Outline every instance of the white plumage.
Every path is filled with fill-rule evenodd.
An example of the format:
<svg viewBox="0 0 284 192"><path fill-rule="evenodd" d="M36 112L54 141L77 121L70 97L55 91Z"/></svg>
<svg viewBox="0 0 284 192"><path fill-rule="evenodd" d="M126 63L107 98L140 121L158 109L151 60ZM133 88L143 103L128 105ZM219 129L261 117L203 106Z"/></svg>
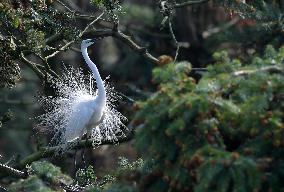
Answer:
<svg viewBox="0 0 284 192"><path fill-rule="evenodd" d="M81 48L82 54L87 64L92 71L93 75L96 80L98 91L96 96L90 95L79 95L74 101L72 112L70 115L70 120L66 126L65 135L65 139L70 142L75 139L80 138L86 133L89 135L91 134L92 127L96 127L102 121L103 113L106 107L106 93L103 81L96 66L90 59L87 52L88 47L93 44L93 40L87 39L89 40L83 40L81 44Z"/></svg>
<svg viewBox="0 0 284 192"><path fill-rule="evenodd" d="M44 97L41 101L45 106L46 113L38 117L40 121L39 126L51 129L54 135L51 144L61 146L61 150L65 151L73 144L85 134L93 139L93 146L96 146L102 142L102 140L110 140L116 142L117 140L117 136L125 136L121 128L126 128L122 121L127 119L114 108L114 103L119 97L114 93L112 88L106 88L97 68L95 64L90 59L87 52L88 47L94 43L89 39L87 40L83 40L81 44L81 50L85 61L92 72L93 78L95 78L97 88L96 92L92 90L93 79L90 79L88 86L81 71L76 71L72 70L67 72L61 79L54 79L52 80L54 88L58 91L58 97Z"/></svg>

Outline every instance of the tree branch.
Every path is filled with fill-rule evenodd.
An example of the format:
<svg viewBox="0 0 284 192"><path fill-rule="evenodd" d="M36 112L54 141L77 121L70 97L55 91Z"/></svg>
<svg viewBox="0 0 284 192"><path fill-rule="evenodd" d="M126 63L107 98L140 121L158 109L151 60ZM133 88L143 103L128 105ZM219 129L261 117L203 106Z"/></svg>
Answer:
<svg viewBox="0 0 284 192"><path fill-rule="evenodd" d="M174 64L176 61L179 53L180 45L176 38L175 34L174 34L171 21L171 17L169 17L168 20L169 30L170 28L170 33L172 37L172 38L174 41L176 48L177 46L175 55L174 60Z"/></svg>
<svg viewBox="0 0 284 192"><path fill-rule="evenodd" d="M52 35L47 38L46 38L45 42L46 44L50 44L55 42L61 39L63 35L62 33L57 33L53 35Z"/></svg>
<svg viewBox="0 0 284 192"><path fill-rule="evenodd" d="M21 56L20 57L22 62L23 62L34 71L37 76L41 79L45 78L44 77L44 75L38 67L44 67L40 65L31 61L26 58L23 52L21 52Z"/></svg>
<svg viewBox="0 0 284 192"><path fill-rule="evenodd" d="M45 57L46 60L53 57L62 51L64 51L68 49L71 44L75 42L75 40L71 40L73 41L68 42L63 46L61 47L56 51L49 55ZM78 37L79 38L81 38L90 27L101 18L104 14L105 13L101 13L100 15L86 26L83 31L81 31ZM49 40L50 41L53 39ZM56 38L55 36L54 38Z"/></svg>
<svg viewBox="0 0 284 192"><path fill-rule="evenodd" d="M80 18L91 20L96 18L98 17L93 15L81 14L78 10L74 10L67 5L61 1L60 0L56 0L56 2L57 2L68 11L75 16L75 17Z"/></svg>
<svg viewBox="0 0 284 192"><path fill-rule="evenodd" d="M0 189L4 191L8 191L6 188L0 185Z"/></svg>
<svg viewBox="0 0 284 192"><path fill-rule="evenodd" d="M194 1L188 1L180 3L177 3L173 6L176 8L181 8L186 6L190 6L191 5L204 3L210 1L208 0L196 0Z"/></svg>
<svg viewBox="0 0 284 192"><path fill-rule="evenodd" d="M16 99L12 100L14 99L9 99L5 96L4 98L0 98L0 103L10 104L15 105L33 105L34 103L32 101L20 100L21 99L17 100Z"/></svg>
<svg viewBox="0 0 284 192"><path fill-rule="evenodd" d="M67 43L63 46L61 47L56 51L49 55L45 57L46 60L53 57L62 51L64 51L68 49L71 44L75 42L75 40L73 40Z"/></svg>
<svg viewBox="0 0 284 192"><path fill-rule="evenodd" d="M283 68L279 67L274 65L275 66L267 66L256 69L253 69L241 70L233 72L233 75L236 76L244 76L249 75L255 73L263 72L276 73L284 74L284 72Z"/></svg>
<svg viewBox="0 0 284 192"><path fill-rule="evenodd" d="M50 157L55 155L59 148L59 146L54 146L56 147L46 147L41 149L21 160L18 165L17 168L21 169L25 167L27 165L31 163L40 159ZM92 140L88 138L87 143L85 140L81 140L78 144L72 147L71 149L80 149L86 147L93 147L92 144ZM118 143L122 143L130 141L133 137L134 135L134 131L130 131L126 137L122 137L118 139ZM106 145L110 145L115 144L111 141L104 141L98 146Z"/></svg>
<svg viewBox="0 0 284 192"><path fill-rule="evenodd" d="M0 163L0 170L1 174L5 174L11 176L22 178L26 176L27 175L26 173L11 167L7 165L3 164Z"/></svg>
<svg viewBox="0 0 284 192"><path fill-rule="evenodd" d="M118 29L118 31L110 29L99 29L101 30L90 31L86 33L87 36L87 34L91 35L96 38L100 38L112 36L112 37L116 38L127 45L133 50L139 54L143 55L146 58L152 62L157 63L158 61L159 60L152 55L151 55L145 47L142 47L137 44L132 40L130 36L126 35L120 31Z"/></svg>

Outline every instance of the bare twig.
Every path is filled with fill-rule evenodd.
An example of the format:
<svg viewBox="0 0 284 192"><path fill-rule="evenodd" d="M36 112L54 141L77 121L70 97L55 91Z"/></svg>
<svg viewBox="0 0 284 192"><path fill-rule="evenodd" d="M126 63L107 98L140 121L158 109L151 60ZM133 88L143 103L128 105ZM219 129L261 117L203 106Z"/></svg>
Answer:
<svg viewBox="0 0 284 192"><path fill-rule="evenodd" d="M205 72L209 70L206 68L193 68L190 70L200 72Z"/></svg>
<svg viewBox="0 0 284 192"><path fill-rule="evenodd" d="M61 47L56 51L49 55L45 57L45 60L49 60L48 59L53 57L62 51L64 51L68 49L70 45L74 43L75 41L76 40L71 40L73 41L68 42L63 46ZM81 38L90 27L101 18L104 14L105 13L101 13L98 17L88 24L83 31L81 31L78 37L79 38Z"/></svg>
<svg viewBox="0 0 284 192"><path fill-rule="evenodd" d="M75 13L75 11L70 8L61 1L60 0L56 0L56 2L58 2L60 4L66 9L70 12L73 13Z"/></svg>
<svg viewBox="0 0 284 192"><path fill-rule="evenodd" d="M160 4L160 10L164 17L164 18L161 24L163 29L164 27L166 22L167 22L170 33L171 36L173 40L176 47L176 50L174 59L173 63L175 63L177 59L179 53L179 49L182 47L189 47L189 43L183 42L178 42L174 32L173 29L172 24L173 8L175 8L176 7L170 4L166 4L169 2L165 1L161 1ZM188 1L187 3L189 3Z"/></svg>
<svg viewBox="0 0 284 192"><path fill-rule="evenodd" d="M168 18L168 23L170 31L170 33L172 37L172 39L173 39L175 44L177 48L176 49L176 53L174 59L173 63L174 62L175 63L179 53L179 50L180 46L178 41L177 40L173 31L171 20L171 17Z"/></svg>
<svg viewBox="0 0 284 192"><path fill-rule="evenodd" d="M88 24L85 28L79 35L80 39L88 29L101 18L104 14L104 13L105 12L101 13L98 17Z"/></svg>
<svg viewBox="0 0 284 192"><path fill-rule="evenodd" d="M114 31L113 34L113 36L126 44L132 49L136 52L142 55L146 58L155 63L159 62L158 61L158 59L151 55L145 47L141 47L134 42L131 38L132 37L128 36L123 33L119 31Z"/></svg>
<svg viewBox="0 0 284 192"><path fill-rule="evenodd" d="M7 165L3 164L0 163L0 170L1 174L6 174L10 176L18 177L22 178L26 176L26 173L22 171L18 170Z"/></svg>
<svg viewBox="0 0 284 192"><path fill-rule="evenodd" d="M83 14L78 11L79 10L74 10L67 5L61 1L59 0L55 0L61 5L68 11L72 14L74 15L74 17L83 19L88 20L92 20L98 17L94 15ZM99 20L101 20L105 21L104 19L100 17Z"/></svg>
<svg viewBox="0 0 284 192"><path fill-rule="evenodd" d="M4 191L8 191L4 186L3 188L0 184L0 189L2 189Z"/></svg>
<svg viewBox="0 0 284 192"><path fill-rule="evenodd" d="M20 57L22 62L23 62L34 71L37 76L41 79L45 78L44 77L44 74L42 72L39 68L39 67L41 68L45 68L39 64L33 62L27 59L23 53L24 52L21 52L21 56Z"/></svg>
<svg viewBox="0 0 284 192"><path fill-rule="evenodd" d="M240 20L240 18L239 17L235 17L227 23L221 26L216 27L209 29L208 30L203 32L202 34L203 38L207 38L212 35L215 34L219 33L226 30L231 27L238 23Z"/></svg>
<svg viewBox="0 0 284 192"><path fill-rule="evenodd" d="M30 101L20 100L15 100L9 99L6 97L2 98L0 98L0 103L3 103L17 105L30 105L34 104L34 103Z"/></svg>
<svg viewBox="0 0 284 192"><path fill-rule="evenodd" d="M52 58L53 57L62 51L64 51L68 49L71 44L75 42L75 40L73 40L67 43L63 46L61 47L56 51L49 55L45 57L46 60Z"/></svg>
<svg viewBox="0 0 284 192"><path fill-rule="evenodd" d="M8 191L6 188L0 185L0 189L2 189L4 191Z"/></svg>
<svg viewBox="0 0 284 192"><path fill-rule="evenodd" d="M52 69L49 64L47 59L44 57L40 55L34 54L37 56L41 59L45 66L46 70L46 76L48 75L47 71L48 72L55 77L59 78L57 77L59 77L57 73L53 70Z"/></svg>
<svg viewBox="0 0 284 192"><path fill-rule="evenodd" d="M173 6L176 8L181 8L186 6L190 6L191 5L204 3L210 1L208 0L196 0L194 1L188 1L180 3L177 3Z"/></svg>
<svg viewBox="0 0 284 192"><path fill-rule="evenodd" d="M242 70L236 71L232 74L235 76L244 76L249 75L255 73L262 72L277 73L284 74L284 69L280 67L276 66L264 66L266 67L262 67L257 69L252 69Z"/></svg>

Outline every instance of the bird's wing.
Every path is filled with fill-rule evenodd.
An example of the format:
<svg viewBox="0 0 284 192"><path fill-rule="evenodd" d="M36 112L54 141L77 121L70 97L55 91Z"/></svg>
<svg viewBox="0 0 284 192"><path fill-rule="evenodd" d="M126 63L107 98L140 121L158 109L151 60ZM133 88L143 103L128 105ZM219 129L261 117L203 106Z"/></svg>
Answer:
<svg viewBox="0 0 284 192"><path fill-rule="evenodd" d="M88 124L93 114L93 110L90 108L89 108L87 103L79 103L73 110L65 130L65 137L67 141L72 141L75 139L80 138L87 132L87 128L86 127Z"/></svg>

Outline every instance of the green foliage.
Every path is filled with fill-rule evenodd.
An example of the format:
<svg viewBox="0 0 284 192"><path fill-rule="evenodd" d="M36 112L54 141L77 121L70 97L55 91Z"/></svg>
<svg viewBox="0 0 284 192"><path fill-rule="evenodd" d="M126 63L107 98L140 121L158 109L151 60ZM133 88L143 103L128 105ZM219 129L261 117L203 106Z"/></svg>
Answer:
<svg viewBox="0 0 284 192"><path fill-rule="evenodd" d="M138 190L136 186L131 186L139 182L141 178L141 174L149 173L151 170L151 164L146 163L141 159L136 160L138 161L130 162L127 158L121 157L120 157L118 162L118 166L116 170L115 169L111 175L107 175L92 183L91 182L91 187L89 187L86 191L90 192L97 191L102 191L111 192L122 191L133 192Z"/></svg>
<svg viewBox="0 0 284 192"><path fill-rule="evenodd" d="M97 6L103 6L106 1L104 0L91 0L91 3Z"/></svg>
<svg viewBox="0 0 284 192"><path fill-rule="evenodd" d="M247 157L240 157L239 153L235 153L220 151L207 146L200 150L198 155L205 157L205 160L197 170L197 183L193 190L198 192L211 190L218 191L227 191L230 189L234 189L234 191L253 191L259 186L260 182L260 175L257 169L257 164L251 158Z"/></svg>
<svg viewBox="0 0 284 192"><path fill-rule="evenodd" d="M280 157L284 155L283 146L284 125L282 116L284 105L283 101L284 81L283 73L284 47L276 51L269 45L263 57L254 56L249 63L245 64L235 59L230 59L226 52L215 53L216 64L208 66L208 70L198 82L187 76L191 66L182 63L172 64L154 69L153 74L153 80L159 84L159 90L147 101L139 103L137 107L141 108L137 114L136 119L143 127L136 136L136 146L146 160L155 160L153 171L156 175L156 179L148 184L149 190L157 191L158 183L164 182L168 189L179 191L251 191L284 190L283 185L278 178L283 178L283 171L273 168L283 166L283 162ZM267 179L266 175L271 175Z"/></svg>
<svg viewBox="0 0 284 192"><path fill-rule="evenodd" d="M63 184L68 185L72 183L72 179L68 176L62 173L59 167L57 167L50 163L46 161L40 161L36 162L33 162L30 167L29 170L30 174L34 174L38 176L40 178L52 184L57 185Z"/></svg>
<svg viewBox="0 0 284 192"><path fill-rule="evenodd" d="M232 9L242 17L245 18L249 18L254 19L261 22L263 25L267 25L270 22L279 20L280 23L282 19L283 19L281 15L281 10L283 10L283 4L282 6L280 2L273 1L275 2L268 2L264 0L255 0L243 2L240 0L231 1L229 0L221 0L223 1L219 1L221 5L225 6L224 7Z"/></svg>
<svg viewBox="0 0 284 192"><path fill-rule="evenodd" d="M16 3L8 2L0 3L0 24L4 29L0 29L0 33L2 37L12 36L16 39L15 43L19 46L18 49L23 50L27 49L31 46L36 46L39 50L44 48L42 39L44 38L45 34L51 35L60 34L67 40L76 38L77 33L76 29L72 24L72 15L68 13L63 13L59 12L51 6L49 6L43 1L31 1L33 2L21 3Z"/></svg>
<svg viewBox="0 0 284 192"><path fill-rule="evenodd" d="M45 185L43 181L36 176L30 176L26 179L22 179L16 182L11 184L9 188L9 191L14 192L21 192L19 191L28 192L53 192L55 191L49 188L49 187Z"/></svg>
<svg viewBox="0 0 284 192"><path fill-rule="evenodd" d="M86 191L221 191L284 191L283 181L284 177L284 127L283 123L284 61L284 46L278 50L266 45L270 43L279 48L283 43L283 10L284 6L283 1L250 0L219 0L218 3L231 15L237 14L242 17L238 24L229 28L209 37L204 47L215 51L224 44L230 41L229 47L234 49L229 52L223 51L217 52L212 56L215 62L207 67L207 71L197 80L190 76L194 73L189 62L178 62L155 68L152 76L158 90L149 99L137 103L138 111L133 122L137 128L135 144L143 159L132 162L125 158L119 158L118 168L108 175L102 177L90 166L86 169L78 169L75 182ZM38 0L30 1L2 0L0 4L0 88L14 86L20 78L20 69L16 61L22 61L20 55L32 54L43 61L43 65L37 65L43 73L51 66L44 65L44 57L58 50L57 43L72 40L77 41L79 32L77 28L78 18L87 21L86 15L77 16L64 7L64 12L56 10L51 1ZM110 18L111 24L118 23L119 16L127 25L120 25L120 29L130 34L134 31L151 36L162 19L154 18L156 9L146 6L126 4L123 10L120 1L102 0L89 0L92 4L102 9ZM33 162L29 168L29 176L10 184L8 188L11 191L61 191L63 186L71 186L73 180L50 163L44 162ZM166 5L171 7L161 11L161 16L180 14L174 11L175 4L183 1L168 0ZM167 35L161 46L153 51L170 52L166 45L169 41ZM0 118L0 125L12 118L8 112ZM160 36L159 32L152 37L153 44L161 44L155 40ZM178 38L183 33L182 29L174 29ZM136 27L136 23L152 27L148 29ZM231 59L229 54L240 54L239 59ZM135 40L143 41L141 36ZM253 55L250 51L258 53ZM128 75L129 70L124 69Z"/></svg>
<svg viewBox="0 0 284 192"><path fill-rule="evenodd" d="M9 109L2 115L1 113L0 120L0 127L1 129L2 125L9 121L14 119L15 117L13 112Z"/></svg>
<svg viewBox="0 0 284 192"><path fill-rule="evenodd" d="M45 43L44 32L35 30L33 29L29 29L31 30L28 30L26 34L27 34L27 42L29 49L35 52L40 52L40 51L44 46L45 48Z"/></svg>
<svg viewBox="0 0 284 192"><path fill-rule="evenodd" d="M15 117L13 112L11 112L13 111L9 109L2 115L4 116L0 117L0 121L3 123L5 123L9 121L14 119Z"/></svg>
<svg viewBox="0 0 284 192"><path fill-rule="evenodd" d="M211 48L216 49L216 45L219 45L220 43L231 42L236 45L241 44L240 49L244 49L248 47L258 50L263 51L263 47L264 49L267 44L272 44L278 47L280 47L283 40L283 35L282 35L284 27L283 22L283 14L284 6L283 2L279 1L253 0L242 2L244 1L238 0L219 0L218 3L222 6L226 8L230 15L235 15L240 16L240 20L237 27L232 27L222 33L218 33L209 38L208 45L209 47L214 46Z"/></svg>
<svg viewBox="0 0 284 192"><path fill-rule="evenodd" d="M105 10L105 11L111 19L112 20L116 22L117 20L118 22L118 14L121 13L122 13L122 9L121 2L118 0L112 1L114 0L90 0L90 2L94 5L99 7Z"/></svg>
<svg viewBox="0 0 284 192"><path fill-rule="evenodd" d="M87 185L96 183L97 179L97 177L96 177L92 166L90 164L86 170L84 169L79 169L76 173L76 179L79 185L81 186L85 186Z"/></svg>
<svg viewBox="0 0 284 192"><path fill-rule="evenodd" d="M142 168L144 163L142 159L138 159L138 160L131 163L127 158L123 157L119 157L118 165L118 169L119 171L134 170Z"/></svg>
<svg viewBox="0 0 284 192"><path fill-rule="evenodd" d="M20 69L16 61L20 59L20 54L30 54L32 53L43 58L43 56L51 53L49 46L46 46L46 42L52 43L54 41L59 37L66 40L75 39L78 37L78 31L71 21L75 17L69 13L63 13L56 10L46 2L41 0L33 1L21 1L7 0L0 3L0 49L1 53L0 60L1 60L0 67L0 74L1 78L0 83L0 88L7 87L13 87L20 77Z"/></svg>
<svg viewBox="0 0 284 192"><path fill-rule="evenodd" d="M118 163L118 167L112 174L103 176L104 177L99 178L96 176L94 170L92 166L89 166L86 170L84 169L79 169L76 174L76 178L77 182L80 186L86 186L86 191L90 192L97 191L130 191L134 188L125 184L115 182L118 180L122 183L122 180L128 180L122 178L129 178L137 177L136 172L137 174L137 170L142 170L142 167L144 167L144 163L142 159L138 159L138 160L131 163L128 159L121 157L120 156Z"/></svg>
<svg viewBox="0 0 284 192"><path fill-rule="evenodd" d="M124 3L123 6L122 11L126 13L127 14L121 14L121 21L125 23L132 22L137 22L145 24L149 26L153 26L155 21L154 20L156 17L155 13L150 7L146 6L138 5L130 3ZM140 19L143 18L143 20Z"/></svg>
<svg viewBox="0 0 284 192"><path fill-rule="evenodd" d="M1 53L0 58L1 62L0 67L0 77L1 75L0 84L0 88L6 87L10 88L14 86L17 81L19 80L20 76L20 69L18 65L15 61L11 55L11 53L15 51L15 44L13 38L7 39L2 38L0 32L0 51Z"/></svg>
<svg viewBox="0 0 284 192"><path fill-rule="evenodd" d="M29 176L25 179L20 179L19 181L12 183L9 187L9 191L16 192L20 191L39 192L48 192L57 191L57 188L59 188L63 185L69 186L68 185L72 184L72 179L68 176L62 173L59 168L46 161L37 161L39 162L34 162L30 165L29 170Z"/></svg>

